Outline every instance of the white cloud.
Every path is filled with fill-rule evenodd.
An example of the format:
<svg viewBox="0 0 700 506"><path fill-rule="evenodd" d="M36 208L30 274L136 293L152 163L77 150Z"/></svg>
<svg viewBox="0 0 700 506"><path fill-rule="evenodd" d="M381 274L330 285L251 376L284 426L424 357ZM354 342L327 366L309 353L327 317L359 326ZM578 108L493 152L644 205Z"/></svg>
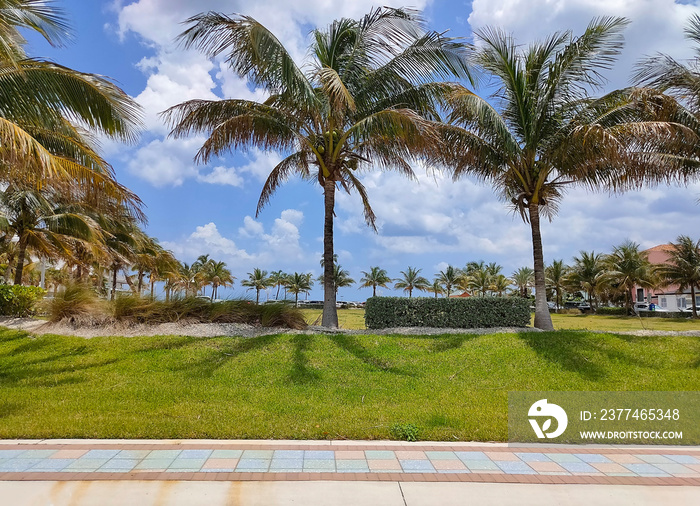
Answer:
<svg viewBox="0 0 700 506"><path fill-rule="evenodd" d="M212 168L212 171L206 174L199 174L196 179L200 182L213 184L228 185L242 188L244 180L237 172L235 168L227 168L220 166Z"/></svg>
<svg viewBox="0 0 700 506"><path fill-rule="evenodd" d="M620 16L628 18L631 23L624 32L625 49L612 71L605 74L610 80L610 89L628 86L630 74L634 64L645 55L650 55L660 52L667 53L679 58L690 57L690 46L683 36L683 30L691 14L700 12L697 5L682 4L671 0L473 0L469 23L474 30L487 25L497 26L514 35L518 44L526 45L535 40L541 40L553 32L571 29L575 36L580 35L593 18L603 16Z"/></svg>
<svg viewBox="0 0 700 506"><path fill-rule="evenodd" d="M181 185L186 179L196 177L199 170L193 160L194 155L204 140L201 138L194 137L192 138L175 140L171 138L157 139L139 148L128 162L127 167L131 173L149 182L157 187Z"/></svg>
<svg viewBox="0 0 700 506"><path fill-rule="evenodd" d="M163 245L174 252L177 257L185 261L191 261L204 254L209 254L218 260L222 260L238 272L252 269L257 267L268 270L286 269L299 270L312 270L317 266L316 255L306 251L298 227L302 224L304 217L302 211L288 209L281 212L280 217L274 220L268 233L264 224L248 216L244 217L242 226L238 228L239 242L222 234L214 221L198 227L191 233L178 240L163 241Z"/></svg>

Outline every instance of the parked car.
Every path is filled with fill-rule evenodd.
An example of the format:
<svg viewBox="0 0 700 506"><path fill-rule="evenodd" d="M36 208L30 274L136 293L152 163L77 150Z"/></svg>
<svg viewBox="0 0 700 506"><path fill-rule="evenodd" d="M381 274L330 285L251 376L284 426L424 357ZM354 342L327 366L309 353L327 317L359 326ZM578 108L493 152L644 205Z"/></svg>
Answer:
<svg viewBox="0 0 700 506"><path fill-rule="evenodd" d="M650 304L646 302L636 302L634 305L633 310L636 314L640 311L651 311ZM654 304L654 311L663 312L668 312L668 310L664 308L662 308L658 305Z"/></svg>

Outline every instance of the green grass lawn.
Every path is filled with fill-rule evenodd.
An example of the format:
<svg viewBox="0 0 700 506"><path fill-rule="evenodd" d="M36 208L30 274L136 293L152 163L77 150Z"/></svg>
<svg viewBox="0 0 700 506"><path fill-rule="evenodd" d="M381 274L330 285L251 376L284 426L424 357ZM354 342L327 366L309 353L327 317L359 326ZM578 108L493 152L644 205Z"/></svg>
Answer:
<svg viewBox="0 0 700 506"><path fill-rule="evenodd" d="M388 438L392 423L412 423L421 427L420 439L498 441L507 439L507 392L514 390L700 390L700 337L641 337L571 331L473 336L448 335L427 337L320 335L274 335L255 338L119 337L85 339L50 335L39 337L0 328L0 438L277 438L310 439L337 438L370 439Z"/></svg>
<svg viewBox="0 0 700 506"><path fill-rule="evenodd" d="M692 330L700 330L700 320L694 320L690 318L681 319L625 317L614 316L590 315L580 314L551 314L555 329L581 330L625 331L644 330L677 331ZM338 309L339 327L349 329L365 329L364 309ZM321 309L302 309L307 322L311 324L320 324Z"/></svg>

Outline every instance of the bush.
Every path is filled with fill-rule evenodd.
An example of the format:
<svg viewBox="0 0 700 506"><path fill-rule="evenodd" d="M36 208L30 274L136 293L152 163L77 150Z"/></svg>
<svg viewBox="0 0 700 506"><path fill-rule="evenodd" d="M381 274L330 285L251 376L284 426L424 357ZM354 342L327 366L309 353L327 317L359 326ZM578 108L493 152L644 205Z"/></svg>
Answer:
<svg viewBox="0 0 700 506"><path fill-rule="evenodd" d="M103 323L108 317L104 303L99 298L96 292L90 287L84 284L76 283L71 283L66 286L64 290L55 294L53 299L47 302L46 308L50 322L59 322L63 320L68 320L72 323L81 325Z"/></svg>
<svg viewBox="0 0 700 506"><path fill-rule="evenodd" d="M639 316L646 318L688 318L692 316L692 313L676 311L677 312L657 311L639 311Z"/></svg>
<svg viewBox="0 0 700 506"><path fill-rule="evenodd" d="M420 429L416 425L412 424L402 424L396 423L391 426L390 430L390 434L393 439L398 440L402 440L406 441L413 442L417 441L420 433Z"/></svg>
<svg viewBox="0 0 700 506"><path fill-rule="evenodd" d="M596 310L596 314L601 315L623 316L627 315L627 309L623 307L600 307Z"/></svg>
<svg viewBox="0 0 700 506"><path fill-rule="evenodd" d="M35 286L7 285L0 285L0 315L16 317L24 317L29 316L35 313L36 306L46 293L44 289Z"/></svg>
<svg viewBox="0 0 700 506"><path fill-rule="evenodd" d="M482 297L462 298L409 298L387 297L372 297L367 300L365 310L365 319L367 327L371 329L398 327L478 328L501 327L511 326L518 327L526 327L530 322L529 300L521 298Z"/></svg>

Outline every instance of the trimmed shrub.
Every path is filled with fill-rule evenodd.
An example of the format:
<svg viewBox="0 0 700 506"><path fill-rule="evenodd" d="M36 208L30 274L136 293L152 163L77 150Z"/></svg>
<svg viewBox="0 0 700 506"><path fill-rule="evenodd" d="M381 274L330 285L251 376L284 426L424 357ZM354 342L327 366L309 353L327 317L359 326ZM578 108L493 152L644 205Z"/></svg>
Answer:
<svg viewBox="0 0 700 506"><path fill-rule="evenodd" d="M29 316L35 313L36 306L46 293L44 289L35 286L7 285L0 285L0 315L4 316L21 317Z"/></svg>
<svg viewBox="0 0 700 506"><path fill-rule="evenodd" d="M437 299L430 297L420 298L372 297L367 300L365 310L365 319L367 327L371 329L398 327L475 328L504 327L525 327L530 324L530 315L529 300L517 297L510 298L492 297L448 298Z"/></svg>
<svg viewBox="0 0 700 506"><path fill-rule="evenodd" d="M596 310L596 314L600 315L623 316L627 315L627 309L623 307L600 307Z"/></svg>
<svg viewBox="0 0 700 506"><path fill-rule="evenodd" d="M677 312L657 311L645 311L641 310L643 311L639 311L639 316L646 318L687 318L692 317L692 313L676 311Z"/></svg>

